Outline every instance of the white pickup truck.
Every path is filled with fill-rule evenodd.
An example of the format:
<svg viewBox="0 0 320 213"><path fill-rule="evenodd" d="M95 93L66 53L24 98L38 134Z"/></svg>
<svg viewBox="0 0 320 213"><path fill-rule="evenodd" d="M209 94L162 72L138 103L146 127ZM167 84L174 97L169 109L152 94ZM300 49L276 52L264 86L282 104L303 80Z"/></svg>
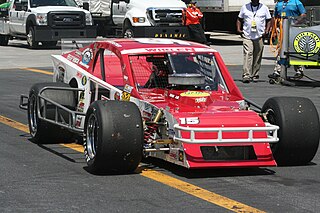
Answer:
<svg viewBox="0 0 320 213"><path fill-rule="evenodd" d="M6 13L3 8L0 14L0 45L7 45L10 38L19 38L26 39L30 48L37 48L40 42L41 42L43 46L53 46L62 38L92 38L96 37L96 26L93 25L92 16L88 11L78 7L77 3L73 0L11 0Z"/></svg>
<svg viewBox="0 0 320 213"><path fill-rule="evenodd" d="M186 38L187 34L187 30L183 23L183 11L186 7L186 4L180 0L76 0L79 5L91 12L94 22L98 27L98 35L105 36L141 37L176 38Z"/></svg>

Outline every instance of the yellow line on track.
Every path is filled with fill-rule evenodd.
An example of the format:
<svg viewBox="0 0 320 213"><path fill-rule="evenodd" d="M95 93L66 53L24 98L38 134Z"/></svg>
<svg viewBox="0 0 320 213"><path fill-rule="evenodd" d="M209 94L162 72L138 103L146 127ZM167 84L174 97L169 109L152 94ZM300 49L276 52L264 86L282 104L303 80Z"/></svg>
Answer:
<svg viewBox="0 0 320 213"><path fill-rule="evenodd" d="M146 169L139 167L137 170L140 175L156 181L176 189L216 205L234 212L243 213L243 212L258 213L264 213L264 211L254 208L236 201L228 198L209 191L189 183L185 182L162 173L154 170ZM9 118L0 115L0 122L6 125L24 132L29 134L29 129L27 125L18 122ZM83 152L83 147L78 144L59 144L61 145L79 152Z"/></svg>
<svg viewBox="0 0 320 213"><path fill-rule="evenodd" d="M21 68L21 70L24 70L33 72L40 73L48 75L53 75L53 73L51 72L42 70L30 68Z"/></svg>
<svg viewBox="0 0 320 213"><path fill-rule="evenodd" d="M188 183L154 170L146 169L140 167L136 170L143 176L161 183L181 191L216 205L234 212L243 213L243 212L254 213L264 213L264 211L255 208L241 203L236 201L204 189L189 183ZM0 122L6 125L27 133L29 133L28 126L18 122L6 117L0 115ZM79 152L83 152L83 147L78 144L59 144L61 145ZM46 71L28 68L24 68L22 69L34 72L52 75L52 73Z"/></svg>

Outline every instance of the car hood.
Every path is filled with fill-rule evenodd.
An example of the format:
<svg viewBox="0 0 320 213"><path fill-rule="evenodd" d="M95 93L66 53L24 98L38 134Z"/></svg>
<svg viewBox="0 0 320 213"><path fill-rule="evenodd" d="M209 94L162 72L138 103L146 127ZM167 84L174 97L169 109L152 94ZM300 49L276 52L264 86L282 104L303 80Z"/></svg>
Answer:
<svg viewBox="0 0 320 213"><path fill-rule="evenodd" d="M244 110L243 100L237 100L229 94L220 92L192 91L166 91L163 93L155 93L149 92L143 95L143 99L159 108L165 109L165 111L173 117L180 125L185 126L194 125L198 127L213 127L230 126L228 127L237 126L264 126L265 124L256 112L249 110Z"/></svg>

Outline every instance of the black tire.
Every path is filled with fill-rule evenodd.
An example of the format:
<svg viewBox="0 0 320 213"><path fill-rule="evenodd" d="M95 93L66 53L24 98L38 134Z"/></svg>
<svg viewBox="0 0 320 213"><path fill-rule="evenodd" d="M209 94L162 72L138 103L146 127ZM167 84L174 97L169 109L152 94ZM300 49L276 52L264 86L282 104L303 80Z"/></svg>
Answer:
<svg viewBox="0 0 320 213"><path fill-rule="evenodd" d="M9 41L9 36L5 35L0 35L0 46L7 46Z"/></svg>
<svg viewBox="0 0 320 213"><path fill-rule="evenodd" d="M42 42L42 46L47 47L55 47L57 45L57 41L42 41L41 44Z"/></svg>
<svg viewBox="0 0 320 213"><path fill-rule="evenodd" d="M56 125L47 122L43 120L39 119L37 111L39 104L40 113L43 114L43 102L39 103L38 98L40 90L47 86L61 87L65 87L69 88L70 86L66 84L59 82L56 83L52 82L42 83L34 84L31 88L29 93L28 108L28 118L29 130L32 137L32 141L39 144L60 143L65 142L71 142L75 135L72 133ZM41 94L46 97L71 109L75 109L76 105L76 96L75 92L71 91L56 90L54 91L47 90ZM47 109L47 117L53 119L55 108L48 106ZM65 114L65 120L67 117Z"/></svg>
<svg viewBox="0 0 320 213"><path fill-rule="evenodd" d="M317 151L319 144L320 133L319 132L320 125L319 124L319 115L312 101L306 98L300 97L274 97L267 100L263 106L262 111L266 113L268 121L272 124L278 125L280 128L278 134L279 142L275 144L271 144L273 155L278 165L282 166L297 165L304 165L310 162L314 157Z"/></svg>
<svg viewBox="0 0 320 213"><path fill-rule="evenodd" d="M33 26L29 26L27 36L27 41L29 48L35 49L38 48L39 42L35 41L35 32Z"/></svg>
<svg viewBox="0 0 320 213"><path fill-rule="evenodd" d="M95 101L89 108L86 115L84 133L84 145L85 155L89 171L96 174L101 173L131 173L137 168L142 158L143 138L143 126L140 112L137 106L133 102L115 101Z"/></svg>
<svg viewBox="0 0 320 213"><path fill-rule="evenodd" d="M126 38L133 38L134 36L134 31L132 26L130 22L128 21L124 24L123 31L123 37Z"/></svg>

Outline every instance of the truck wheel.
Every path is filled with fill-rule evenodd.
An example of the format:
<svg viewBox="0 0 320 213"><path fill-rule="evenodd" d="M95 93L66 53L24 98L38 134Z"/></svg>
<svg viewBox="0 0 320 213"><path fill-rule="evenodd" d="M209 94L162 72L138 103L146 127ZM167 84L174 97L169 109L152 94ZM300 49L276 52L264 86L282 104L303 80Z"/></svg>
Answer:
<svg viewBox="0 0 320 213"><path fill-rule="evenodd" d="M126 23L123 28L123 37L126 38L132 38L134 37L134 33L133 28L131 24L132 23L127 22Z"/></svg>
<svg viewBox="0 0 320 213"><path fill-rule="evenodd" d="M278 165L304 165L310 162L314 157L318 148L320 135L319 130L320 126L318 113L312 101L306 98L298 97L275 97L267 100L263 106L262 112L266 113L268 121L272 124L278 125L280 127L278 135L279 139L279 143L271 144L273 155Z"/></svg>
<svg viewBox="0 0 320 213"><path fill-rule="evenodd" d="M5 35L0 35L0 46L7 46L9 41L9 36Z"/></svg>
<svg viewBox="0 0 320 213"><path fill-rule="evenodd" d="M67 84L61 83L47 82L49 83L42 83L34 84L31 88L29 93L28 108L28 118L29 130L32 137L33 142L41 144L49 143L70 142L74 138L74 134L56 125L47 122L43 120L39 119L38 113L43 114L44 105L43 100L39 102L38 98L40 90L46 86L63 87L71 87ZM76 104L75 95L74 91L52 90L47 90L41 94L46 97L71 109L75 109ZM55 110L52 106L47 106L47 111L46 117L53 119L54 118ZM39 113L38 110L38 104L39 106ZM66 115L63 116L67 119Z"/></svg>
<svg viewBox="0 0 320 213"><path fill-rule="evenodd" d="M131 173L137 168L142 158L143 136L143 126L140 112L137 106L133 102L115 101L95 101L89 108L86 115L84 133L84 145L85 155L89 171L93 173L101 173L105 172L114 173Z"/></svg>
<svg viewBox="0 0 320 213"><path fill-rule="evenodd" d="M35 32L33 26L31 26L28 28L27 41L29 47L34 49L38 47L38 43L39 42L35 41Z"/></svg>

